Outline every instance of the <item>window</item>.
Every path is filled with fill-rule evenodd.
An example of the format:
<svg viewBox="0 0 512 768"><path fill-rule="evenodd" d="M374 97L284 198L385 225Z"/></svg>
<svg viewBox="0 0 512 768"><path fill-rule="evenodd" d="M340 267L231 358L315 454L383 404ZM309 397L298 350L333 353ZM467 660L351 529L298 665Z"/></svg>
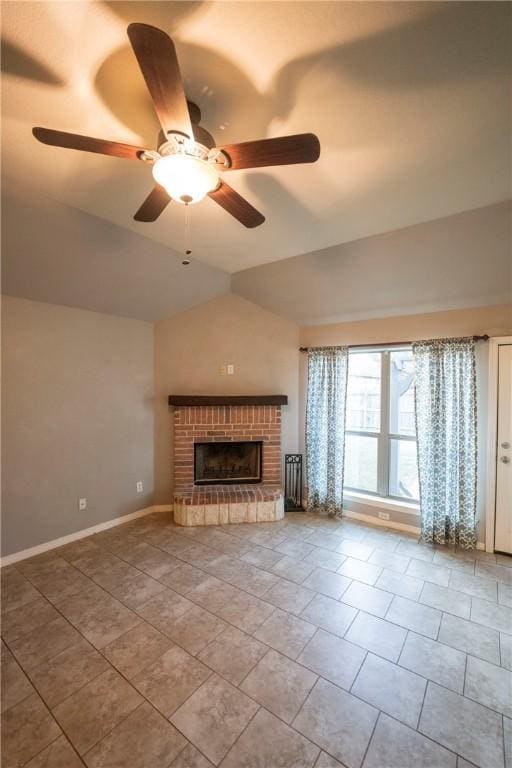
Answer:
<svg viewBox="0 0 512 768"><path fill-rule="evenodd" d="M419 496L414 409L414 362L411 348L404 348L374 351L353 351L349 353L346 420L345 465L345 488L352 490L417 502Z"/></svg>

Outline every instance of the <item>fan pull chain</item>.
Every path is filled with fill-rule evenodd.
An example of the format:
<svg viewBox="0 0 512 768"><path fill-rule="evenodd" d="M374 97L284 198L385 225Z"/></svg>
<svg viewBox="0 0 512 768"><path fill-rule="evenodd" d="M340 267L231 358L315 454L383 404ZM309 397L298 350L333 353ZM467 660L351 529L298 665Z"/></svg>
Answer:
<svg viewBox="0 0 512 768"><path fill-rule="evenodd" d="M189 205L187 201L185 204L185 254L187 258L182 261L183 265L187 265L191 262L188 257L192 254L191 245L191 227Z"/></svg>

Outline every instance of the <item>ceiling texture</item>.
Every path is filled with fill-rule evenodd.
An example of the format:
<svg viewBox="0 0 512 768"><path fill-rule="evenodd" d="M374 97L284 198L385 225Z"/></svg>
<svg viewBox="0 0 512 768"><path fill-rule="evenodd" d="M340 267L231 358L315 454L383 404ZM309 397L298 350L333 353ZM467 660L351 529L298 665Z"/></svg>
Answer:
<svg viewBox="0 0 512 768"><path fill-rule="evenodd" d="M297 257L510 199L510 3L497 2L157 2L5 2L2 6L2 191L4 203L4 289L7 293L150 319L169 314L229 290L231 272L255 273L264 265ZM311 131L318 135L323 150L317 164L228 172L225 179L267 217L264 225L248 231L209 199L191 207L193 266L181 267L185 238L184 206L171 204L155 224L136 223L132 216L153 185L150 167L117 159L46 146L35 141L30 130L36 125L154 148L159 126L126 34L126 25L137 20L163 28L175 41L187 95L202 108L202 124L220 144Z"/></svg>

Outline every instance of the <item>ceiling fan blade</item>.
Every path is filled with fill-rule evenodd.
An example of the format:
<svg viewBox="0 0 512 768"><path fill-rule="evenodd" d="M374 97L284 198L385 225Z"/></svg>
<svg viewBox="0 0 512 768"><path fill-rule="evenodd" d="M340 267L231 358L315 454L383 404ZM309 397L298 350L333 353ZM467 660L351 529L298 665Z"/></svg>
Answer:
<svg viewBox="0 0 512 768"><path fill-rule="evenodd" d="M208 193L210 198L212 199L246 227L253 228L260 225L265 221L265 217L258 211L245 199L223 181L221 181L220 186L215 190Z"/></svg>
<svg viewBox="0 0 512 768"><path fill-rule="evenodd" d="M162 186L155 186L135 214L134 219L140 222L154 222L160 215L166 207L171 202L171 198Z"/></svg>
<svg viewBox="0 0 512 768"><path fill-rule="evenodd" d="M173 41L166 33L159 29L149 25L138 23L133 23L128 26L127 33L155 107L156 112L165 135L172 131L176 131L184 134L189 138L193 138L191 122L178 61Z"/></svg>
<svg viewBox="0 0 512 768"><path fill-rule="evenodd" d="M127 159L138 160L141 154L149 150L131 145L94 138L71 133L38 127L33 127L32 132L37 140L48 145L102 154Z"/></svg>
<svg viewBox="0 0 512 768"><path fill-rule="evenodd" d="M227 145L215 148L221 150L228 155L231 162L230 170L249 168L315 162L320 156L320 144L318 139L313 133L300 134Z"/></svg>

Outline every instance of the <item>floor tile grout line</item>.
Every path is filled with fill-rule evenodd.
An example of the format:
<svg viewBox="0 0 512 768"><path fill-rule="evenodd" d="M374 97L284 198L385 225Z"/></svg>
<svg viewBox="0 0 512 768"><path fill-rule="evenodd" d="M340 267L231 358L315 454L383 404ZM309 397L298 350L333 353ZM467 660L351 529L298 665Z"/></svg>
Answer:
<svg viewBox="0 0 512 768"><path fill-rule="evenodd" d="M371 654L377 656L385 661L411 673L424 680L429 684L434 684L439 687L449 692L459 696L469 701L477 704L483 707L489 711L494 713L500 716L504 716L504 713L489 706L483 703L466 695L464 692L460 693L440 682L431 678L427 677L421 673L414 670L410 670L399 663L399 661L393 662L387 659L372 651L366 651ZM465 653L465 663L467 666L467 658L469 654ZM341 688L343 686L333 683L334 684ZM438 642L430 638L426 638L432 640L432 642ZM496 665L492 665L500 669L502 668ZM355 693L351 694L359 698ZM465 675L464 677L464 686L465 684ZM419 635L423 638L425 636ZM349 692L352 693L351 688ZM367 700L361 699L365 702Z"/></svg>
<svg viewBox="0 0 512 768"><path fill-rule="evenodd" d="M163 635L171 641L175 645L179 647L184 651L193 657L196 658L198 653L202 652L203 648L202 648L194 654L190 653L190 651L186 648L181 645L177 642L163 630L141 614L135 609L130 608L120 600L118 598L114 598L116 599L123 605L128 608L141 619L141 623L144 622L146 623L161 634ZM119 635L118 638L114 638L111 642L114 642L122 637L136 627L132 627L127 630ZM240 628L224 619L220 619L223 621L229 626L230 626L241 631ZM198 605L194 603L192 603L191 607L186 610L182 615L183 616L184 616L191 610ZM188 599L173 590L169 587L166 587L169 591L174 593L175 594L179 597L183 597L184 599ZM216 618L221 618L214 614L206 609L202 608L202 610L203 610ZM139 605L139 609L144 607L147 603L148 602L154 598L150 598L146 603L143 603L140 607ZM102 649L96 648L96 646L92 646L98 650L103 656ZM109 662L114 669L118 669L116 667ZM268 604L271 607L275 610L275 606ZM207 642L207 645L211 642L217 638L213 638L212 641ZM74 628L82 634L79 629L76 627ZM92 645L87 639L84 635L82 636ZM110 641L105 647L106 649L107 645L110 645ZM158 598L158 595L153 596ZM269 618L273 614L270 614ZM109 661L107 657L106 657L108 662ZM103 589L105 588L100 587ZM197 606L200 607L201 609L201 606ZM70 620L65 619L68 621ZM66 618L65 615L64 618ZM129 679L128 682L130 682ZM265 622L260 622L263 623ZM250 633L245 633L248 634ZM253 635L248 635L251 636ZM151 661L150 664L152 663Z"/></svg>
<svg viewBox="0 0 512 768"><path fill-rule="evenodd" d="M496 710L491 707L481 703L481 702L468 696L464 693L460 693L438 681L428 677L414 670L410 670L410 669L404 666L399 663L399 659L395 662L394 662L387 658L382 656L375 652L358 645L350 641L346 641L366 651L365 657L361 663L360 669L359 668L358 675L365 660L369 653L391 664L409 672L414 675L425 680L427 684L433 684L437 685L437 686L457 695L461 696L469 701L473 702L498 715L505 716L504 713L499 710ZM326 680L341 689L347 692L352 693L352 688L355 683L356 677L354 680L350 688L346 689L338 683L335 683L327 678L326 678L319 674L319 677ZM405 645L406 640L410 632L413 632L413 634L420 634L408 629L406 637L403 642L402 646L402 650L400 653L400 657L402 652ZM470 654L460 651L460 653L464 653L465 657L465 663L467 666L467 659ZM306 666L300 662L295 659L293 660L302 666ZM438 642L429 637L425 638L434 642ZM353 693L354 697L361 698L357 694ZM339 638L339 636L333 635L341 640L346 638ZM491 665L496 667L498 669L502 669L496 665ZM422 635L418 635L421 637L425 637L427 636ZM365 699L361 699L362 701L366 701ZM386 714L390 714L382 710ZM396 718L399 722L403 722ZM310 669L307 666L306 669ZM322 631L327 631L326 629ZM477 656L473 658L478 658Z"/></svg>
<svg viewBox="0 0 512 768"><path fill-rule="evenodd" d="M408 629L407 628L405 636L403 640L399 654L396 662L395 663L399 666L403 666L401 665L400 664L400 660L403 654L405 646L409 637L409 635L412 630Z"/></svg>
<svg viewBox="0 0 512 768"><path fill-rule="evenodd" d="M504 764L504 768L507 768L508 759L507 758L508 749L507 748L508 746L505 740L505 717L506 716L502 715L502 734L503 748Z"/></svg>
<svg viewBox="0 0 512 768"><path fill-rule="evenodd" d="M457 757L457 756L464 757L451 748L440 742L435 740L432 736L426 734L416 728L412 728L411 726L406 724L395 716L388 713L382 710L379 710L379 718L382 716L388 717L400 725L410 730L414 733L420 736L430 742L440 747L449 752ZM421 718L421 715L418 722L418 725ZM396 768L395 766L388 768Z"/></svg>
<svg viewBox="0 0 512 768"><path fill-rule="evenodd" d="M64 620L71 625L94 650L95 652L99 654L104 658L110 669L111 669L121 676L139 695L142 695L125 675L110 662L103 652L103 649L94 646L82 632L70 622L65 615L61 613L57 606L54 606ZM62 701L54 706L58 706L80 691L90 683L109 670L103 670L81 686L69 696L65 697ZM57 719L53 715L53 710L47 705L42 696L36 688L37 693L52 715L53 719L62 727ZM57 657L56 656L72 647L74 644L70 644L64 651L60 651L50 658L49 662ZM133 627L120 635L120 637L136 627ZM136 709L141 705L137 705Z"/></svg>
<svg viewBox="0 0 512 768"><path fill-rule="evenodd" d="M29 684L31 689L29 693L21 699L14 704L2 711L1 715L3 714L13 707L21 703L31 696L35 692L39 693L33 683L26 670L20 663L5 640L2 637L1 641L5 644L6 648L12 659L28 684ZM3 669L1 676L3 679Z"/></svg>
<svg viewBox="0 0 512 768"><path fill-rule="evenodd" d="M288 723L280 717L280 716L273 712L271 714L275 716L278 719L286 726L291 727L295 732L304 737L305 736L301 732L294 728L293 723L298 716L310 694L313 689L321 679L328 683L335 686L335 687L344 692L348 694L353 696L359 700L366 704L368 704L368 702L363 699L355 694L351 694L350 691L325 678L317 673L317 679L309 692L306 696L298 711L296 716L293 718L292 723ZM221 677L223 676L218 674L215 670L213 670L209 677L189 695L185 701L176 709L178 709L190 698L196 693L199 688L203 685L211 678L213 674L215 674L220 677ZM245 691L241 691L245 695L256 703L259 707L264 709L267 711L270 711L268 710L249 694L248 695ZM309 671L313 671L307 667L296 660L283 654L284 655L293 662L298 664L303 667ZM395 717L394 716L384 712L384 714L386 714L394 719L403 725L405 725L410 728L411 727L399 720ZM320 748L322 751L323 747L310 739L307 739L310 741ZM379 709L379 708L372 704L369 705L373 707L373 708L380 712L384 711ZM167 719L174 725L171 721L172 714ZM237 685L239 686L232 686L234 687L238 689L240 689L239 688L241 684ZM269 650L276 650L271 647L270 646ZM365 655L365 659L368 654L368 651ZM228 682L230 681L225 681L227 682L231 685L233 684ZM364 662L364 659L361 665L361 667ZM233 745L236 744L236 740ZM303 646L307 645L307 643ZM410 729L413 730L415 729Z"/></svg>
<svg viewBox="0 0 512 768"><path fill-rule="evenodd" d="M106 646L105 646L102 648L98 648L90 643L84 635L82 635L87 642L99 653L103 656L109 665L109 667L120 675L138 694L154 708L162 714L166 719L170 721L170 718L172 715L168 717L152 703L137 687L133 684L131 680L126 677L119 669L112 664L108 658L104 655L103 650ZM157 627L150 622L145 619L142 619L147 623L155 629L163 634L171 640L175 646L179 647L188 654L194 658L197 658L197 654L192 654L185 648L168 636L165 632L161 632ZM183 705L208 679L210 679L212 675L216 674L221 677L223 677L222 676L210 667L208 665L208 664L201 661L205 666L209 668L210 671L208 678L202 683L182 702L177 709ZM84 688L89 682L93 682L91 681L93 680L89 681L82 686L71 694L70 695L70 696L74 695ZM126 634L130 631L136 627L133 627L128 630L120 635L118 639ZM267 652L272 649L272 647L267 645L266 643L261 643L267 646ZM145 669L150 666L153 662L151 662L142 669ZM61 614L65 620L69 622L71 624L67 618L62 614ZM78 628L74 627L80 634L82 634L80 630ZM97 676L98 678L100 674L104 674L103 673L99 673L94 679L96 679ZM68 700L67 699L71 697L66 697L66 699L62 701ZM200 651L196 652L198 653L202 652ZM239 686L233 686L237 688ZM258 702L256 702L259 706L260 706ZM284 655L286 656L286 654L282 654ZM139 704L136 708L138 708ZM123 720L125 719L127 718L123 718ZM117 726L119 723L115 725ZM184 612L187 613L188 611ZM252 638L252 635L248 635L251 636ZM286 657L288 658L290 658L291 657ZM290 660L294 661L293 659ZM235 628L239 629L236 627L235 627ZM230 682L228 681L227 681L228 683ZM230 683L231 685L233 684L231 683ZM174 714L174 713L175 712L171 713ZM234 626L236 625L231 625ZM242 631L244 630L239 630ZM247 634L249 633L244 633ZM261 642L263 641L258 641ZM105 669L104 672L106 671ZM132 712L134 711L133 709ZM127 717L129 716L128 714Z"/></svg>
<svg viewBox="0 0 512 768"><path fill-rule="evenodd" d="M267 649L261 658L256 661L247 672L235 687L241 690L241 687L247 678L252 672L259 663L264 660L271 650L276 650L271 647L267 645ZM227 680L220 672L215 672L220 676ZM244 690L243 692L249 695ZM275 651L278 653L280 652ZM258 641L261 642L263 641ZM289 657L284 657L287 658Z"/></svg>
<svg viewBox="0 0 512 768"><path fill-rule="evenodd" d="M162 631L155 626L150 623L152 622L146 622L149 624L158 631ZM125 678L129 684L133 687L134 687L130 680L129 680L126 678ZM108 659L106 659L109 664L117 671L119 671L119 670L111 665ZM354 617L352 621L353 624L353 620L354 622L359 612L358 610L358 612ZM179 646L179 643L175 643L175 641L171 638L170 638L172 642ZM121 634L120 637L122 637L127 632L131 630L127 630L126 632ZM188 654L189 652L189 651L181 646L184 651L186 651ZM440 683L441 687L442 687L446 688L447 687L441 684ZM68 621L66 617L64 615L63 618L67 621ZM191 654L195 657L198 655L196 654ZM398 665L397 662L391 662L389 663L394 663ZM100 653L101 653L101 649L97 649ZM85 636L84 636L87 642L89 642ZM292 659L292 661L296 661L296 659ZM75 627L80 633L81 634L80 630L79 630ZM102 655L106 658L102 652L101 656ZM345 635L347 631L350 627L346 630ZM143 621L146 621L146 619L143 619ZM136 611L132 611L135 613L136 613ZM389 661L389 659L385 659L388 661ZM421 677L422 677L422 675L418 675ZM447 690L452 690L448 688ZM295 614L291 614L292 616ZM163 633L164 635L167 633ZM285 656L288 654L284 654ZM415 673L413 674L417 674L419 673ZM477 702L475 703L479 703L481 702ZM492 709L490 708L488 707L488 709ZM490 711L494 711L496 710L492 710ZM188 611L184 612L187 613ZM199 653L200 651L196 652ZM287 612L289 611L284 611ZM141 614L136 614L139 615ZM214 615L216 614L211 614ZM129 628L132 629L134 628ZM404 642L405 644L405 639ZM425 678L428 679L430 678ZM139 689L134 689L137 690ZM481 705L484 706L486 705ZM120 600L119 602L121 602ZM281 610L283 610L282 608ZM263 623L265 623L264 621ZM314 626L316 626L315 624ZM94 645L93 647L95 647ZM202 648L201 650L203 650ZM377 653L376 655L378 655ZM467 696L466 698L468 698ZM124 678L124 675L123 676Z"/></svg>
<svg viewBox="0 0 512 768"><path fill-rule="evenodd" d="M209 546L215 549L220 549L218 550L224 553L223 550L220 548L215 546L215 544L202 544L202 542L199 543L203 546L209 547L207 546ZM282 555L277 548L278 547L282 545L283 544L279 544L275 546L277 547L270 547L268 548L272 550L270 551L275 551ZM171 553L166 550L161 550L168 553L169 554L173 554L174 556L179 558L179 553ZM264 570L265 572L269 573L269 571L256 565L253 566L260 569L260 570ZM305 557L301 558L303 559L298 559L298 562L307 562L305 559ZM151 545L161 549L162 548L158 547L158 544L154 544L151 542L149 542ZM234 555L235 559L240 559L242 558L237 556L239 555ZM289 538L288 540L293 542L294 540L293 538ZM143 538L144 534L143 532L141 535L140 533L141 538ZM315 545L309 545L317 548L322 548L320 547L315 547ZM289 555L285 554L282 556L288 556L289 558ZM194 566L197 567L201 567L199 566ZM286 540L286 535L285 538ZM308 555L310 554L309 552Z"/></svg>
<svg viewBox="0 0 512 768"><path fill-rule="evenodd" d="M373 728L360 763L360 766L363 766L369 749L379 721L381 718L382 711L379 710L377 717L373 726Z"/></svg>
<svg viewBox="0 0 512 768"><path fill-rule="evenodd" d="M172 768L173 763L182 755L189 745L192 745L195 749L195 746L187 739L186 738L187 743L185 744L181 750L179 750L178 754L173 757L172 761L168 765L163 767L164 768Z"/></svg>
<svg viewBox="0 0 512 768"><path fill-rule="evenodd" d="M271 588L270 586L262 595L261 597L263 597ZM127 563L136 569L139 570L137 567L130 563ZM166 584L160 580L155 579L155 580L161 582L159 583L164 583L164 586L168 586ZM207 547L212 545L205 545L200 543L201 545ZM142 539L144 535L144 533L143 532L140 536ZM160 550L166 552L168 553L166 554L171 554L165 550ZM174 556L177 556L179 560L180 559L179 556L179 554L178 554ZM237 556L235 556L235 559L241 559ZM216 548L214 544L212 548ZM200 570L205 570L203 569L199 567ZM423 591L423 589L425 585L423 585L422 589ZM144 573L146 572L142 571L140 572ZM196 566L190 566L193 567L198 567ZM207 573L208 573L208 571L204 571ZM149 576L150 578L154 578L150 576ZM266 570L264 569L259 569L262 570ZM148 574L144 574L146 575L148 576ZM268 574L268 571L264 571L267 572ZM193 546L193 545L194 544L190 545ZM158 547L159 546L155 547L158 548ZM114 597L116 596L114 595L113 595ZM218 550L221 551L223 550ZM116 557L115 553L114 554ZM121 559L123 558L118 558ZM303 560L304 562L304 557ZM183 561L186 562L188 561ZM256 567L258 566L253 566ZM178 535L177 533L176 535ZM85 575L87 575L86 573ZM228 581L227 583L229 583ZM191 591L190 589L189 591ZM249 594L251 594L250 592ZM127 607L129 607L128 605ZM293 539L292 540L293 542ZM172 571L171 572L172 574Z"/></svg>
<svg viewBox="0 0 512 768"><path fill-rule="evenodd" d="M147 699L139 703L136 707L118 721L107 733L103 735L88 748L84 753L84 757L93 749L97 746L104 740L110 737L116 728L123 723L146 703L147 703ZM154 708L157 712L156 707Z"/></svg>
<svg viewBox="0 0 512 768"><path fill-rule="evenodd" d="M382 656L376 652L365 648L351 641L345 640L345 637L349 630L348 629L342 639L340 636L336 635L328 630L323 629L321 626L316 629L321 629L329 634L333 635L333 636L346 641L365 651L365 657L361 663L361 666L357 674L359 674L360 670L364 663L368 654L372 654L385 661L391 664L409 672L414 675L425 680L427 684L432 683L450 692L460 696L481 706L490 711L495 713L499 715L503 715L503 713L488 706L478 701L467 696L463 693L460 693L437 681L438 680L433 680L418 672L414 670L410 670L399 663L399 659L402 653L408 636L411 631L413 634L417 634L421 637L426 637L427 640L431 640L433 642L439 642L434 639L408 629L406 632L406 635L402 644L402 648L400 652L398 660L396 662L392 661L388 658ZM361 700L367 703L365 699L362 699L354 693L352 693L352 688L355 683L356 679L355 677L350 689L347 689L337 683L335 683L322 675L318 673L320 678L326 680L342 690L346 691L346 692L350 693ZM306 667L306 669L311 669L300 662L297 658L291 660L301 665ZM472 654L465 653L465 661L467 665L467 656ZM314 636L305 644L304 649L308 643L312 640ZM494 665L498 669L502 668ZM302 651L297 655L300 656ZM354 617L354 621L358 617ZM403 721L398 720L399 723ZM451 647L450 645L445 647ZM464 653L462 650L460 653ZM389 713L384 712L388 715ZM281 653L280 651L277 652Z"/></svg>
<svg viewBox="0 0 512 768"><path fill-rule="evenodd" d="M349 693L357 698L361 698L354 693L352 691L368 657L371 652L367 650L363 658L355 676L348 690ZM370 705L378 709L380 710L380 708L374 705ZM368 703L370 702L365 702Z"/></svg>
<svg viewBox="0 0 512 768"><path fill-rule="evenodd" d="M91 580L92 581L90 578L90 577L88 577L90 581ZM51 601L46 601L49 602ZM44 597L44 596L43 595L43 597ZM45 599L46 599L46 598L45 597ZM120 600L120 602L121 602L121 601ZM55 606L54 605L54 607L55 607ZM285 610L286 610L286 609L285 608ZM64 618L65 618L65 617L64 616ZM354 618L355 618L355 617L354 616ZM148 623L149 623L149 622L148 621Z"/></svg>
<svg viewBox="0 0 512 768"><path fill-rule="evenodd" d="M401 541L405 541L411 544L414 540L417 544L416 537L408 537L402 532L397 541L396 547L398 547ZM371 535L376 535L374 534L378 531L380 534L380 530L373 526L371 532L366 533L363 537L363 540L359 543L363 543L366 538ZM314 532L317 528L313 523L313 521L307 521L311 524L305 523L299 527L310 528ZM134 525L133 521L125 524L128 529L128 531L133 530ZM243 538L241 537L237 537L236 534L226 531L226 535L231 535L236 538ZM286 530L287 527L286 524L284 526L280 526L279 530ZM351 540L350 537L341 535L341 539L345 539ZM298 537L300 541L303 540L302 537ZM384 529L388 532L391 529ZM137 536L136 532L133 536ZM311 536L312 532L308 535ZM293 539L294 537L288 537ZM474 559L473 562L477 562ZM180 533L182 532L180 529Z"/></svg>
<svg viewBox="0 0 512 768"><path fill-rule="evenodd" d="M41 753L45 749L57 740L60 736L64 735L66 739L71 745L73 749L78 755L81 760L81 757L78 752L75 748L69 737L59 721L55 717L51 708L47 705L46 701L42 698L38 690L34 686L34 692L30 695L36 695L47 712L52 721L57 725L60 731L59 735L48 744L41 750L34 755L29 758L28 762ZM25 671L23 667L23 671Z"/></svg>
<svg viewBox="0 0 512 768"><path fill-rule="evenodd" d="M53 715L52 711L27 673L24 667L20 664L3 638L2 639L11 654L14 661L30 685L32 690L24 698L2 711L2 716L7 712L25 701L32 696L36 695L48 713L50 717L58 726L61 732L53 739L40 750L29 758L28 762L36 757L62 736L65 736L66 740L70 741L59 723ZM76 753L75 747L70 743L73 749ZM81 759L77 752L78 757Z"/></svg>
<svg viewBox="0 0 512 768"><path fill-rule="evenodd" d="M88 680L75 691L61 700L57 702L51 707L47 704L49 710L53 713L53 709L68 700L73 695L90 683L94 681L108 670L107 669L103 669ZM74 643L52 657L48 662L44 662L36 667L34 667L34 671L44 664L55 660L59 654L68 651L74 647ZM97 649L89 643L93 649L103 657L109 666L113 668L111 663L104 656L99 649ZM30 679L31 683L34 687L41 699L46 702L43 695L39 690L34 682ZM88 643L87 639L82 636ZM116 672L119 670L114 668Z"/></svg>
<svg viewBox="0 0 512 768"><path fill-rule="evenodd" d="M258 708L232 744L223 756L221 760L218 764L219 766L223 762L234 748L242 736L249 727L252 722L256 717L257 715L262 709L268 712L268 710L258 703Z"/></svg>
<svg viewBox="0 0 512 768"><path fill-rule="evenodd" d="M18 637L14 640L6 640L5 636L2 639L17 662L27 676L28 676L28 670L26 671L24 666L19 662L11 646L11 643L16 642L38 630L42 631L43 627L47 626L58 619L51 619L51 620L34 628L27 633ZM40 592L40 597L54 609L64 621L72 627L75 631L79 633L84 640L96 650L98 650L68 618L58 609L57 605L52 603ZM62 649L47 659L44 663L52 661L56 656L72 647L75 643L71 643L66 648ZM35 669L41 665L39 663ZM29 679L32 685L31 679L29 676Z"/></svg>
<svg viewBox="0 0 512 768"><path fill-rule="evenodd" d="M99 653L103 656L111 669L122 677L138 695L142 697L145 700L139 704L129 713L118 722L111 730L92 745L91 749L92 748L105 738L107 738L113 731L119 725L125 720L145 702L149 703L149 705L161 714L164 718L170 722L169 718L154 705L142 692L138 690L128 678L126 678L124 674L112 664L108 658L103 654L102 649L97 648L90 643L84 635L81 636ZM49 712L51 717L57 724L67 739L72 745L75 752L77 751L72 743L70 738L59 721L55 717L52 710L48 706L44 700L41 696L38 690L36 688L36 693L42 702ZM71 696L75 695L84 688L91 682L104 673L109 670L105 670L101 673L100 673L91 680L86 683L79 688L67 697L61 702L58 704L62 704L63 702L68 700ZM209 675L204 682L209 679L215 672L212 670ZM71 622L62 614L60 614L65 620L73 626ZM189 741L185 735L179 729L175 729L182 733L183 737ZM196 692L200 686L198 686L190 695ZM78 628L74 627L81 635L82 633ZM176 727L172 722L171 724L176 728ZM189 696L185 701L188 700ZM58 608L55 609L58 610ZM121 634L127 634L126 633ZM182 704L179 705L182 706Z"/></svg>
<svg viewBox="0 0 512 768"><path fill-rule="evenodd" d="M361 702L374 709L380 714L384 714L414 732L419 733L440 746L445 746L431 737L426 736L417 729L392 714L383 710L379 707L362 698L356 694L325 678L320 675L311 690L316 687L320 681L324 681L340 690L344 693L351 696ZM302 735L305 735L297 730L293 724L302 710L310 694L308 694L301 706L297 714L290 725L295 730ZM317 742L313 742L322 749L325 749ZM310 737L308 737L312 741L314 740ZM278 717L280 716L276 715L274 716Z"/></svg>
<svg viewBox="0 0 512 768"><path fill-rule="evenodd" d="M118 668L113 665L107 657L103 654L103 649L97 648L91 645L106 661L109 666L109 668L115 672L122 677L125 682L129 684L132 689L143 699L138 705L125 716L119 720L116 724L108 733L104 735L93 744L87 751L84 755L88 752L101 741L111 735L114 730L123 722L127 719L138 709L145 703L147 703L169 722L170 722L169 718L160 710L133 684L131 680L124 675ZM109 670L105 670L101 673L100 673L91 680L86 683L63 700L60 704L67 700L78 693L90 683L102 674ZM172 723L170 724L179 731L185 739L189 742L186 736ZM210 678L215 671L211 671L209 675L204 682ZM132 630L128 630L118 637L121 637L125 634ZM202 683L192 692L195 693L202 684ZM62 728L61 724L54 718L60 727ZM49 711L53 714L53 713L52 710ZM151 663L146 666L148 666L153 662L149 662ZM68 740L71 739L67 736ZM66 732L63 730L64 734ZM191 697L189 696L187 699Z"/></svg>
<svg viewBox="0 0 512 768"><path fill-rule="evenodd" d="M291 723L287 724L297 733L301 733L302 736L305 736L293 725L301 713L305 705L311 694L321 680L325 681L333 685L336 685L330 681L326 680L321 675L317 675L317 678L308 693L305 697L298 710L296 714L292 719ZM313 741L313 739L306 737L313 743L317 744L321 749L324 749L320 745Z"/></svg>
<svg viewBox="0 0 512 768"><path fill-rule="evenodd" d="M88 577L92 583L96 585L110 595L120 603L126 607L126 608L139 616L142 614L138 613L137 608L134 608L129 606L125 603L118 597L107 589L96 582L92 577L88 576ZM175 594L185 599L189 599L185 596L194 589L194 586L183 595L178 592L159 580L155 579L155 581L157 581L163 585L164 589L168 589L169 590ZM252 594L252 593L248 592L242 588L238 587L240 590L251 596L261 600L263 598ZM202 570L207 576L211 576L212 574L200 568L197 570ZM138 606L138 608L142 608L147 602L154 598L150 598L146 601L140 606ZM270 606L275 609L276 606L270 603L266 603ZM206 611L212 615L216 615L204 608L202 609ZM152 626L159 631L161 631L154 625L150 625ZM143 617L142 618L143 622L148 620ZM148 621L147 623L151 624L152 623ZM229 584L231 584L228 582L223 582ZM199 605L196 603L194 603L194 605ZM166 551L164 550L160 550L164 552ZM139 572L143 573L145 572L141 571ZM221 579L219 580L223 581L225 580ZM221 620L225 621L227 620L223 619ZM231 622L225 622L229 624ZM136 566L132 567L136 568ZM190 567L194 567L196 566L192 566ZM87 574L83 574L86 575L87 577ZM153 596L156 597L157 595ZM229 585L232 586L234 585ZM265 602L267 601L262 601ZM203 606L198 606L201 607ZM219 618L221 617L216 617ZM231 625L234 626L236 625ZM121 633L124 634L126 633Z"/></svg>
<svg viewBox="0 0 512 768"><path fill-rule="evenodd" d="M356 612L349 624L343 635L343 639L346 639L346 637L352 626L362 611L362 609L356 609L355 608ZM350 641L346 640L348 641L346 642L352 642ZM358 645L356 644L354 643L354 645ZM354 606L349 606L352 607ZM367 614L370 615L372 614ZM362 646L357 646L360 647Z"/></svg>
<svg viewBox="0 0 512 768"><path fill-rule="evenodd" d="M71 748L79 760L82 766L86 766L86 765L81 756L76 749L64 731L61 729L61 733L54 739L48 744L27 760L28 761L22 764L25 766L30 762L35 759L39 756L47 749L54 744L61 738L64 738ZM60 726L58 727L61 728L60 723L56 723Z"/></svg>
<svg viewBox="0 0 512 768"><path fill-rule="evenodd" d="M417 720L415 729L418 733L419 731L419 727L422 715L428 688L429 685L431 681L427 679L427 680L423 694L422 701L419 714Z"/></svg>
<svg viewBox="0 0 512 768"><path fill-rule="evenodd" d="M131 611L136 613L136 610L135 610L131 608L129 607L131 606L126 606L129 610L133 610ZM123 604L121 600L114 595L112 595L113 597ZM89 577L88 578L92 581L94 582L92 583L97 583L95 582ZM384 617L379 617L382 618L385 620L388 620ZM287 609L281 609L284 610L291 613L290 611L287 611ZM103 586L102 588L100 584L100 588L104 589ZM356 617L357 616L354 616L354 621ZM108 590L104 590L107 592L108 594ZM387 611L385 615L386 617L387 613ZM168 589L167 585L163 585L166 586ZM155 629L158 629L156 626ZM204 609L202 610L206 610L208 609ZM312 600L314 599L313 597ZM390 606L391 608L391 603ZM438 631L439 633L439 628ZM173 589L172 591L174 591ZM190 589L189 591L191 591ZM112 594L111 592L110 594ZM178 592L177 594L179 594ZM125 603L124 605L126 605ZM270 605L272 605L271 603ZM138 615L140 615L139 613ZM214 613L213 615L215 615ZM293 613L292 615L294 615ZM391 621L390 623L392 623ZM400 626L399 624L398 626ZM129 631L128 629L127 631Z"/></svg>
<svg viewBox="0 0 512 768"><path fill-rule="evenodd" d="M202 754L203 754L206 759L209 759L195 743L185 735L171 719L186 702L190 700L194 694L213 677L216 673L212 670L206 679L199 684L169 715L166 715L148 700L149 704L157 710L178 732Z"/></svg>
<svg viewBox="0 0 512 768"><path fill-rule="evenodd" d="M128 564L135 568L137 568L137 566L133 566L133 564L131 563ZM150 575L148 576L151 578L154 578L150 576L152 575ZM204 546L203 544L202 546ZM120 559L122 559L121 557ZM147 573L146 575L148 575ZM161 581L160 583L162 583Z"/></svg>

